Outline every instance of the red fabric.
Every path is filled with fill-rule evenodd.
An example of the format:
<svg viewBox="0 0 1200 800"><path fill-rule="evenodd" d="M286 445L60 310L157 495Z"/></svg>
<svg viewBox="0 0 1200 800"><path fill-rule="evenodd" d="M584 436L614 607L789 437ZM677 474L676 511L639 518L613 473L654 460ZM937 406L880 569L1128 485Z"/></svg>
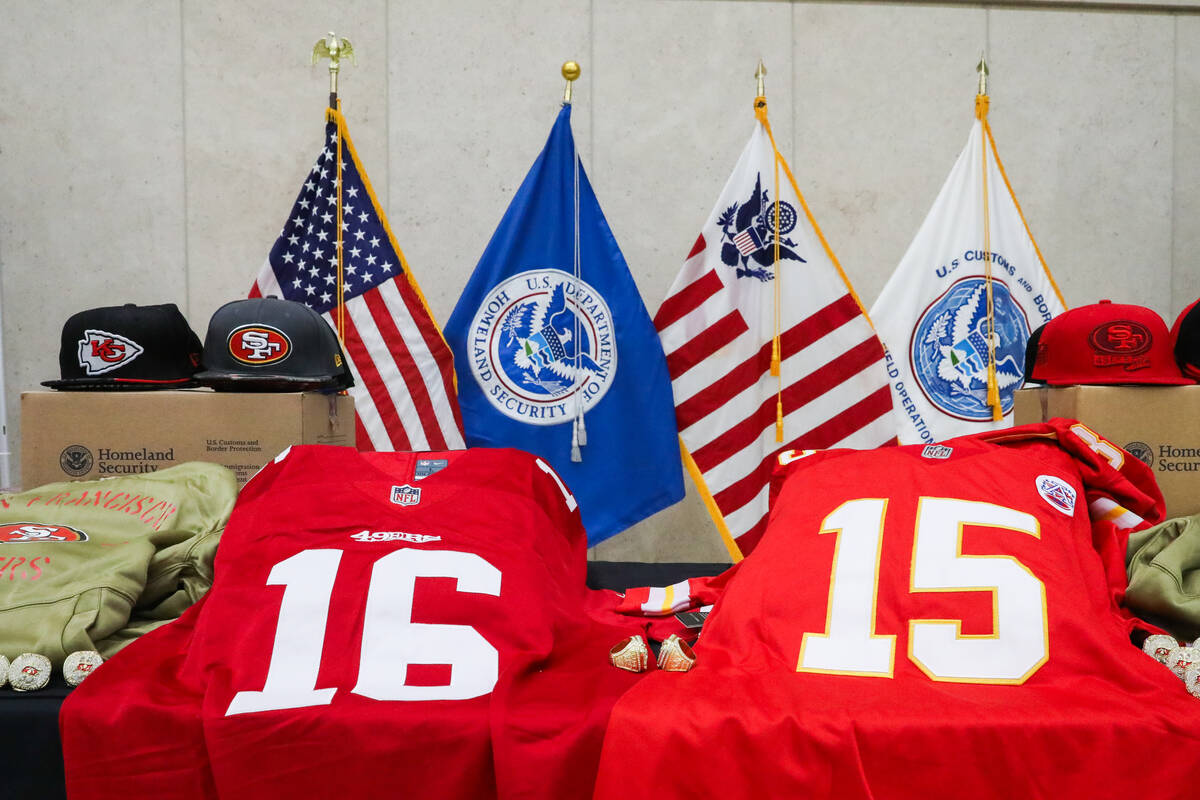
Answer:
<svg viewBox="0 0 1200 800"><path fill-rule="evenodd" d="M743 562L713 611L695 647L698 663L690 673L652 673L617 702L606 734L595 798L890 798L1137 797L1150 783L1159 797L1188 797L1200 768L1200 708L1171 673L1129 643L1129 618L1115 603L1125 578L1107 566L1126 534L1107 521L1094 528L1089 519L1087 496L1103 494L1144 519L1143 525L1162 519L1163 505L1149 470L1130 456L1115 470L1072 431L1068 420L949 440L949 458L925 457L921 445L862 451L826 451L798 459L776 471L770 524L757 550ZM972 523L959 526L958 553L971 563L1016 573L1012 558L1044 587L1046 656L1015 683L936 680L914 660L913 621L961 621L962 636L988 636L1014 621L989 589L914 591L917 519L939 497L1012 510L1035 518L1037 533ZM878 564L877 581L843 588L873 621L875 637L895 636L890 676L798 671L806 635L830 635L834 553L856 553L850 532L864 534L862 522L852 522L845 509L880 508L869 500L886 501L878 530L867 527L865 541L877 535L880 549L864 553ZM1041 623L1025 614L1006 632L1036 630Z"/></svg>
<svg viewBox="0 0 1200 800"><path fill-rule="evenodd" d="M590 796L604 725L613 701L640 676L612 668L607 648L645 626L614 614L618 595L585 588L585 535L573 501L532 455L510 450L360 454L349 448L300 446L266 467L246 485L218 551L214 589L182 619L130 645L69 697L60 715L70 796L103 800L144 796L157 798L382 797L405 793L448 798L565 798ZM340 551L328 601L323 635L315 618L303 625L320 640L318 677L300 689L337 689L328 704L228 714L237 693L265 691L269 669L275 670L282 608L302 595L322 596L311 578L267 582L274 569ZM404 639L408 622L420 626L454 626L453 633L482 639L499 653L495 687L469 699L375 699L359 687L371 660L388 678L387 685L442 687L487 660L476 658L459 666L444 648L407 661L371 656L366 639L382 647ZM400 580L393 571L372 584L373 574L412 556L414 549L441 558L447 553L486 575L498 571L498 595L465 584L463 575ZM374 594L410 586L411 618L393 597L375 607L392 616L374 637L364 636ZM413 475L417 459L447 459L449 466L420 480ZM420 490L419 502L401 506L390 498L412 499L402 486ZM289 675L304 671L300 657L281 663ZM385 542L364 534L396 534ZM289 654L313 651L292 645Z"/></svg>
<svg viewBox="0 0 1200 800"><path fill-rule="evenodd" d="M1180 372L1173 349L1174 338L1157 312L1143 306L1113 303L1105 301L1068 310L1049 321L1042 328L1028 380L1052 385L1095 384L1158 384L1178 385L1194 383Z"/></svg>

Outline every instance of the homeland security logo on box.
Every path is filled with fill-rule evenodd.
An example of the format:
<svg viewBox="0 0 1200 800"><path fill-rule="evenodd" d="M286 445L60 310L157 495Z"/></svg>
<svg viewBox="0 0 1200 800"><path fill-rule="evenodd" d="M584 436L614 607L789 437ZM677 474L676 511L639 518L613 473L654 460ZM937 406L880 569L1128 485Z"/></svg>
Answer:
<svg viewBox="0 0 1200 800"><path fill-rule="evenodd" d="M581 401L584 413L597 404L611 386L617 368L617 353L611 313L603 297L589 284L558 268L521 272L495 286L479 306L471 324L471 370L490 404L509 418L535 425L554 425L572 420Z"/></svg>

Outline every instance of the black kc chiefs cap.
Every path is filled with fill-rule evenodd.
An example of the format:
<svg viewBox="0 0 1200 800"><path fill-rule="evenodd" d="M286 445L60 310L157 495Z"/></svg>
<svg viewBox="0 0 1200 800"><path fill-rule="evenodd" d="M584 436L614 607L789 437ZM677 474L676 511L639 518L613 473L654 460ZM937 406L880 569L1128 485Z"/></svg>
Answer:
<svg viewBox="0 0 1200 800"><path fill-rule="evenodd" d="M334 331L318 313L302 303L275 298L254 298L227 303L215 312L209 323L202 355L203 370L195 376L202 384L224 391L248 391L255 392L320 390L333 391L349 388L354 382Z"/></svg>
<svg viewBox="0 0 1200 800"><path fill-rule="evenodd" d="M73 314L63 326L59 358L61 379L44 381L42 385L61 390L139 390L181 388L195 385L194 375L200 364L201 347L199 339L175 304L142 306L127 304L120 306L95 308Z"/></svg>

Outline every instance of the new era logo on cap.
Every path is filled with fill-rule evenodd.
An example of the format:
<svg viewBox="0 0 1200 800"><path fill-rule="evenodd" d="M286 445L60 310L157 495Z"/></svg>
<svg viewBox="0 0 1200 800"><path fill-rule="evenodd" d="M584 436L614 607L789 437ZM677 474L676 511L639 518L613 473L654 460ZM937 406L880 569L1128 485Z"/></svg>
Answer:
<svg viewBox="0 0 1200 800"><path fill-rule="evenodd" d="M1181 385L1193 383L1179 371L1172 353L1171 338L1161 317L1151 309L1131 304L1118 304L1103 300L1098 303L1069 310L1052 319L1033 333L1027 343L1025 380L1053 385L1130 384Z"/></svg>

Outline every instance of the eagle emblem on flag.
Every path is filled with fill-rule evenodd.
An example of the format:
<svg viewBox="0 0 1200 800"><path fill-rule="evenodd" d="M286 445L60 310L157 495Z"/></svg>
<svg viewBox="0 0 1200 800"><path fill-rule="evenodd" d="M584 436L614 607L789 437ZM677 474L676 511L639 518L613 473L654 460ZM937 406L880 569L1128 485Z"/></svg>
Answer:
<svg viewBox="0 0 1200 800"><path fill-rule="evenodd" d="M604 372L587 351L590 347L585 337L575 338L576 316L567 306L564 281L558 283L548 296L517 307L505 321L504 328L509 344L516 344L512 357L516 366L524 371L524 383L540 386L554 396L562 393L572 386L577 370L595 375ZM553 375L545 381L541 374L544 369Z"/></svg>
<svg viewBox="0 0 1200 800"><path fill-rule="evenodd" d="M764 282L772 280L774 275L768 268L775 263L775 204L761 185L761 173L757 173L754 190L748 200L730 205L718 218L725 241L721 251L722 263L736 268L737 278L752 277ZM795 228L797 220L795 206L781 200L778 204L779 214L779 259L806 262L794 251L798 244L785 236Z"/></svg>

